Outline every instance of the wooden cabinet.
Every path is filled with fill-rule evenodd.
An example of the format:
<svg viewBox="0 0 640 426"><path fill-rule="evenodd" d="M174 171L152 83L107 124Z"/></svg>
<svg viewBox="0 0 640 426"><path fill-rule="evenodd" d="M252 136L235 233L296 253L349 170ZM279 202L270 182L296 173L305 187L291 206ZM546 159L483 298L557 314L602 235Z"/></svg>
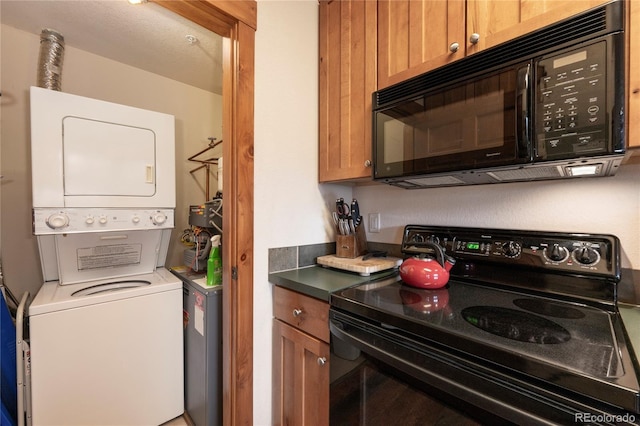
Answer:
<svg viewBox="0 0 640 426"><path fill-rule="evenodd" d="M467 17L466 21L467 29L467 55L502 43L582 12L607 2L611 0L539 0L535 1L525 0L467 0ZM478 34L479 38L476 43L471 43L470 39L472 34Z"/></svg>
<svg viewBox="0 0 640 426"><path fill-rule="evenodd" d="M364 179L371 178L371 114L372 94L376 89L376 2L356 0L320 1L319 36L319 182L326 182Z"/></svg>
<svg viewBox="0 0 640 426"><path fill-rule="evenodd" d="M465 0L378 0L378 88L381 89L436 68L463 57L465 53Z"/></svg>
<svg viewBox="0 0 640 426"><path fill-rule="evenodd" d="M567 0L412 0L378 0L378 89L384 88L482 50L497 45L604 3L609 0L587 0L583 1Z"/></svg>
<svg viewBox="0 0 640 426"><path fill-rule="evenodd" d="M627 124L628 122L627 135L628 147L634 149L640 148L640 1L634 0L627 3L629 12L627 16L629 17L627 34L628 48L628 74L627 94L628 98L627 113ZM639 150L636 154L640 154Z"/></svg>
<svg viewBox="0 0 640 426"><path fill-rule="evenodd" d="M273 425L313 425L320 426L329 424L330 357L328 315L329 307L328 303L276 286L274 290L273 352Z"/></svg>

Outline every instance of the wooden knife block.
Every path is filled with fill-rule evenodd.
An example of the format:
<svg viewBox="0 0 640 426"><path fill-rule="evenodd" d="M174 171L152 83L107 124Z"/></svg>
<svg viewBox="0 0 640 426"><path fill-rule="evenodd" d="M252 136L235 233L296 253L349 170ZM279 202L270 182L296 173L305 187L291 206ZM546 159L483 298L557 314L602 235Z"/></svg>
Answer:
<svg viewBox="0 0 640 426"><path fill-rule="evenodd" d="M364 231L363 226L359 226L356 230L356 234L344 235L337 235L336 242L336 257L345 258L355 258L365 254L367 247L366 235Z"/></svg>

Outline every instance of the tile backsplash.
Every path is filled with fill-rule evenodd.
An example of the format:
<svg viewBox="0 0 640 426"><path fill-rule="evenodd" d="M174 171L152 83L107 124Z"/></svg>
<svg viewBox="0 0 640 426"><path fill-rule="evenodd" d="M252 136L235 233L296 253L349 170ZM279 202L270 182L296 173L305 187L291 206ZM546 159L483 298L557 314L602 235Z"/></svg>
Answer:
<svg viewBox="0 0 640 426"><path fill-rule="evenodd" d="M333 242L307 245L275 248L270 248L268 253L269 269L269 273L273 273L315 265L317 257L336 253L336 243ZM386 251L389 256L402 257L400 250L400 245L381 243L373 243L369 242L367 246L369 251Z"/></svg>

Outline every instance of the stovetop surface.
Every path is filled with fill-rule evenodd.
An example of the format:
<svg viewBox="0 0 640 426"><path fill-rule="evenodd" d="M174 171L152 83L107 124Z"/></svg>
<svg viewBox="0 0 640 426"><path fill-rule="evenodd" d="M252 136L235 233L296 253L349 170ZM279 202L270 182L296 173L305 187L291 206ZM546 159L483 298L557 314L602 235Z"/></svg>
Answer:
<svg viewBox="0 0 640 426"><path fill-rule="evenodd" d="M376 282L364 284L341 291L332 296L334 302L339 299L364 306L387 327L408 330L428 339L433 331L463 338L467 342L490 346L527 359L534 359L559 367L598 378L615 378L624 374L617 343L612 332L616 318L615 313L583 304L564 301L458 281L451 281L442 289L428 290L411 287L405 284L397 276ZM491 359L498 364L502 359Z"/></svg>

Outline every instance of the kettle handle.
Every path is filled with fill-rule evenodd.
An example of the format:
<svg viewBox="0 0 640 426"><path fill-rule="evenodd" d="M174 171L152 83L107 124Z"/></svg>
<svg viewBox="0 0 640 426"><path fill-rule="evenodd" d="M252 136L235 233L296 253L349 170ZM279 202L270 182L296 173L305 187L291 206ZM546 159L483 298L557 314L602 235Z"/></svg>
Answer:
<svg viewBox="0 0 640 426"><path fill-rule="evenodd" d="M420 244L423 246L431 248L434 250L436 259L439 264L445 269L445 261L451 264L455 264L455 259L445 254L443 248L438 244L430 241L426 241Z"/></svg>

